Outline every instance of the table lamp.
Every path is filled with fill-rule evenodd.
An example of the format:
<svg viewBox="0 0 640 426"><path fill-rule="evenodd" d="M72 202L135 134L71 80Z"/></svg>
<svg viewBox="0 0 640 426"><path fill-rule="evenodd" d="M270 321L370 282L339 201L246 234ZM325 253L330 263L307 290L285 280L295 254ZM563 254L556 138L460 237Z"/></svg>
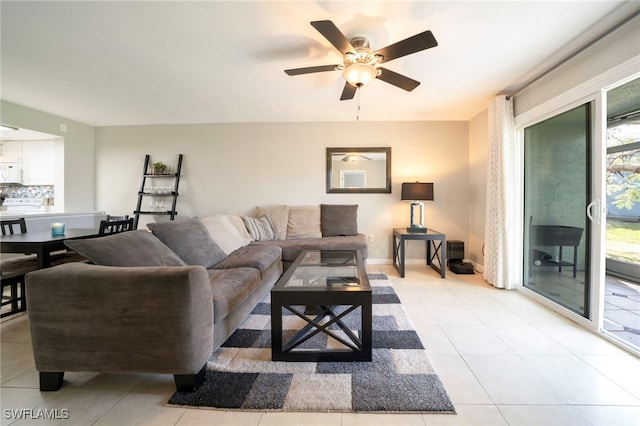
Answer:
<svg viewBox="0 0 640 426"><path fill-rule="evenodd" d="M411 208L410 225L407 229L408 232L426 233L427 229L424 225L424 203L421 201L430 200L434 200L434 183L427 183L415 182L413 183L402 183L401 200L406 201L411 201ZM417 225L414 220L414 206L420 206L420 221Z"/></svg>

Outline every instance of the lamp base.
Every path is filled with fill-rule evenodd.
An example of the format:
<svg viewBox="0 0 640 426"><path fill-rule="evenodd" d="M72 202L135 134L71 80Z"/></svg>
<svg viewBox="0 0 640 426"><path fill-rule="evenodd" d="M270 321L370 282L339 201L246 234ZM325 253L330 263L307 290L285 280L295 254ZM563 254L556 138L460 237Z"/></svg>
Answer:
<svg viewBox="0 0 640 426"><path fill-rule="evenodd" d="M408 227L406 228L408 232L413 233L427 233L427 228L425 227L421 227L411 226L413 227Z"/></svg>

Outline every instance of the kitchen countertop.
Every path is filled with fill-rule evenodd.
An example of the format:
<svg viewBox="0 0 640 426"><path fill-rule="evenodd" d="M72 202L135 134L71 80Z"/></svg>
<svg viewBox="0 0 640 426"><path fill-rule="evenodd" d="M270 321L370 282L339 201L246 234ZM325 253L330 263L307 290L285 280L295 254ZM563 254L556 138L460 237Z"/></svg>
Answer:
<svg viewBox="0 0 640 426"><path fill-rule="evenodd" d="M71 219L75 217L80 218L85 218L90 216L102 219L107 216L104 211L76 212L71 213L63 212L31 211L4 211L0 211L0 219L5 220L10 220L24 218L29 222L45 220L60 220L68 218Z"/></svg>
<svg viewBox="0 0 640 426"><path fill-rule="evenodd" d="M10 219L24 217L54 217L65 216L88 215L95 215L100 214L104 215L106 213L102 211L78 212L69 213L67 212L61 212L36 210L14 211L0 210L0 218L5 219Z"/></svg>

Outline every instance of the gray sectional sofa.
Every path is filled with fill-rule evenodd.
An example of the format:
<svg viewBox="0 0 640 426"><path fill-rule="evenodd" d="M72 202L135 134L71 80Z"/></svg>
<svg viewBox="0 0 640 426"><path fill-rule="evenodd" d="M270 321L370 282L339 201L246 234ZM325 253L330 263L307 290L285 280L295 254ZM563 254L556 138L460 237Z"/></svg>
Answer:
<svg viewBox="0 0 640 426"><path fill-rule="evenodd" d="M68 246L88 259L90 263L72 263L32 272L26 276L27 305L36 367L40 374L40 390L59 390L65 371L174 374L177 390L192 391L199 386L204 376L206 363L212 353L231 335L269 291L287 267L303 249L358 249L365 260L368 255L366 236L357 233L357 206L339 205L259 207L255 216L221 215L149 224L150 231L137 230L95 239L67 241Z"/></svg>
<svg viewBox="0 0 640 426"><path fill-rule="evenodd" d="M258 217L269 217L275 233L274 240L256 241L252 243L257 245L268 244L274 244L281 247L283 265L285 270L291 265L303 250L315 249L330 250L355 249L360 250L364 260L368 259L368 243L365 235L358 233L357 218L357 205L288 206L284 205L259 207L254 214Z"/></svg>

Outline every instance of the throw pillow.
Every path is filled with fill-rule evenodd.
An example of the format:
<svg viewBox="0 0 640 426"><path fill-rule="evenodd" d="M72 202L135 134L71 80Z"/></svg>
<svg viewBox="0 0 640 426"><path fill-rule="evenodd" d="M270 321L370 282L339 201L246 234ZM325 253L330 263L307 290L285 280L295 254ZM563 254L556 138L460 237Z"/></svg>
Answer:
<svg viewBox="0 0 640 426"><path fill-rule="evenodd" d="M251 243L251 238L241 217L239 214L231 214L226 217L229 221L236 229L242 238L246 241L245 245Z"/></svg>
<svg viewBox="0 0 640 426"><path fill-rule="evenodd" d="M275 239L283 240L287 238L287 230L289 210L289 206L285 205L274 205L270 206L257 206L255 217L269 216L275 233Z"/></svg>
<svg viewBox="0 0 640 426"><path fill-rule="evenodd" d="M243 216L242 218L249 233L253 241L260 241L271 240L275 239L275 235L272 224L269 217L265 215L259 218L255 218Z"/></svg>
<svg viewBox="0 0 640 426"><path fill-rule="evenodd" d="M173 251L188 265L199 265L208 268L218 263L226 258L226 254L214 241L209 234L205 226L199 218L190 218L180 220L157 223L151 223L147 224L148 228L166 245Z"/></svg>
<svg viewBox="0 0 640 426"><path fill-rule="evenodd" d="M242 225L242 229L244 230L244 235L242 235L230 219L231 215L216 215L203 218L201 220L211 237L222 250L227 255L238 249L247 245L252 241L244 225L244 223L240 218L236 216Z"/></svg>
<svg viewBox="0 0 640 426"><path fill-rule="evenodd" d="M88 259L93 263L98 265L127 267L140 266L184 266L185 264L179 257L150 232L143 230L135 230L97 238L87 239L73 239L64 241L65 245Z"/></svg>
<svg viewBox="0 0 640 426"><path fill-rule="evenodd" d="M358 205L331 205L321 204L321 229L323 237L334 236L352 236L357 235L358 231L357 220L357 213Z"/></svg>
<svg viewBox="0 0 640 426"><path fill-rule="evenodd" d="M320 218L321 214L319 205L315 206L290 206L289 211L287 231L287 239L316 238L322 237L320 226Z"/></svg>

